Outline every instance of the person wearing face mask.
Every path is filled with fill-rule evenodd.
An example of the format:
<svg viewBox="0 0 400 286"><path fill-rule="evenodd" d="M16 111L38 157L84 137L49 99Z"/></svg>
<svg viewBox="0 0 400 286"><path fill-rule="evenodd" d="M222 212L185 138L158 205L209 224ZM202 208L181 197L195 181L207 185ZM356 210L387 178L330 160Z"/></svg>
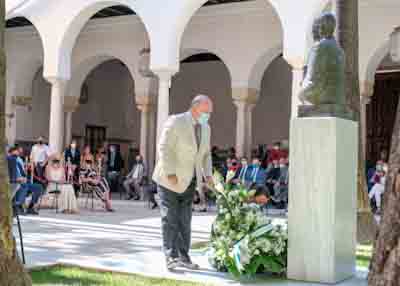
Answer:
<svg viewBox="0 0 400 286"><path fill-rule="evenodd" d="M44 143L44 139L41 135L37 140L37 144L33 145L32 150L31 148L30 160L34 165L35 175L40 178L44 178L44 169L48 159L49 151L49 147Z"/></svg>
<svg viewBox="0 0 400 286"><path fill-rule="evenodd" d="M288 160L285 158L281 158L279 162L280 174L278 179L274 186L274 195L272 199L275 203L279 203L283 207L281 208L285 208L287 207L288 199L288 187L289 179L288 164Z"/></svg>
<svg viewBox="0 0 400 286"><path fill-rule="evenodd" d="M120 152L119 147L120 146L113 145L109 145L109 147L106 162L107 177L109 184L111 188L111 192L117 192L119 189L119 183L122 169L124 168L124 161Z"/></svg>
<svg viewBox="0 0 400 286"><path fill-rule="evenodd" d="M277 183L280 176L280 168L279 161L277 160L273 160L271 164L271 166L267 174L266 179L266 184L272 196L273 194L274 196L274 187L276 183Z"/></svg>
<svg viewBox="0 0 400 286"><path fill-rule="evenodd" d="M79 211L74 189L72 184L68 183L66 179L66 171L63 165L62 156L58 154L55 154L50 157L49 162L46 168L46 178L48 182L47 193L50 193L55 191L59 191L58 208L62 213L71 214L77 214Z"/></svg>
<svg viewBox="0 0 400 286"><path fill-rule="evenodd" d="M137 155L136 157L136 161L132 169L128 175L127 175L125 180L123 183L124 188L126 192L126 199L129 200L133 198L135 200L139 200L141 196L141 192L140 191L141 187L143 184L143 180L147 175L147 169L145 164L141 155Z"/></svg>
<svg viewBox="0 0 400 286"><path fill-rule="evenodd" d="M73 181L77 183L79 176L79 171L80 167L81 155L79 149L77 148L77 144L76 140L73 140L70 145L65 151L64 154L64 159L66 163L70 162L73 175ZM75 193L76 192L78 192L79 188L79 184L74 184Z"/></svg>
<svg viewBox="0 0 400 286"><path fill-rule="evenodd" d="M252 162L251 177L251 187L256 186L265 186L266 176L266 170L263 168L262 168L260 159L258 157L254 157Z"/></svg>
<svg viewBox="0 0 400 286"><path fill-rule="evenodd" d="M241 183L243 186L248 187L251 185L252 181L252 166L248 164L247 158L243 157L242 159L241 157L241 166L239 170L237 172L237 176L234 181L236 182L234 183Z"/></svg>
<svg viewBox="0 0 400 286"><path fill-rule="evenodd" d="M163 239L163 248L166 259L167 270L172 270L178 267L182 267L194 270L199 269L198 265L192 262L189 253L191 242L191 231L192 205L196 187L199 191L203 184L203 177L207 184L212 184L212 162L210 141L211 135L210 127L208 123L213 107L211 99L204 95L198 95L193 100L189 111L181 114L170 116L164 124L157 148L157 161L153 179L157 184L161 202L162 229Z"/></svg>

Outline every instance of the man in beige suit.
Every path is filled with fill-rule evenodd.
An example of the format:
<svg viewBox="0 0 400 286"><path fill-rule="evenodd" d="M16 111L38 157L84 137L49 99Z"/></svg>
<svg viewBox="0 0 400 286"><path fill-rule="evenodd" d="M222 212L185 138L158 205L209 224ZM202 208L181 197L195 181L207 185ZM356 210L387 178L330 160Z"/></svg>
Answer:
<svg viewBox="0 0 400 286"><path fill-rule="evenodd" d="M196 186L200 189L204 178L207 183L212 183L212 167L210 145L210 129L208 121L214 105L206 95L198 95L193 100L189 111L169 117L163 128L157 147L158 158L153 177L158 186L158 190L161 200L161 207L163 242L163 249L166 256L167 269L171 270L180 266L191 269L199 269L198 265L194 264L189 257L189 251L191 243L191 232L192 204ZM195 177L197 183L191 183Z"/></svg>

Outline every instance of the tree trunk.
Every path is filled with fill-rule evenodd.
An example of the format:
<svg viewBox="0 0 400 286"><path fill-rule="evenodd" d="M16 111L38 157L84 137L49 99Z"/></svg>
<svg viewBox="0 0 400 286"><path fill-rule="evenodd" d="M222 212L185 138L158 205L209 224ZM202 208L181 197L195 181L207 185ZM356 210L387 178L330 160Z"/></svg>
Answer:
<svg viewBox="0 0 400 286"><path fill-rule="evenodd" d="M370 286L396 286L400 285L400 197L400 189L396 188L399 182L395 182L400 170L400 103L397 109L397 114L393 133L389 163L389 171L387 177L383 202L384 208L383 215L377 239L374 246L374 252L370 268L368 280Z"/></svg>
<svg viewBox="0 0 400 286"><path fill-rule="evenodd" d="M20 261L16 252L16 246L14 237L12 231L12 211L10 194L8 180L9 182L5 150L5 144L6 140L5 135L5 111L6 89L6 61L4 49L5 14L5 0L0 0L0 17L2 20L0 23L0 286L20 286L31 285L30 277L25 271Z"/></svg>
<svg viewBox="0 0 400 286"><path fill-rule="evenodd" d="M361 106L359 80L359 46L358 7L358 0L336 0L336 12L338 25L337 32L337 38L345 53L346 71L346 92L347 102L354 114L355 120L362 125L361 116ZM376 225L371 212L369 204L369 199L367 193L365 165L365 152L363 142L361 125L359 128L358 161L357 184L357 207L358 215L357 238L359 243L368 243L372 242L376 231Z"/></svg>

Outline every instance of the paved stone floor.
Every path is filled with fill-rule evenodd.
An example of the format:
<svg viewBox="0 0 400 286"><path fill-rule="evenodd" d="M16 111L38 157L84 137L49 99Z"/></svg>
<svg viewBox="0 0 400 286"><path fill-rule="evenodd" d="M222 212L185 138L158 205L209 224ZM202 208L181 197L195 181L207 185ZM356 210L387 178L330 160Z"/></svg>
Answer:
<svg viewBox="0 0 400 286"><path fill-rule="evenodd" d="M115 213L107 213L99 209L93 211L82 209L79 215L56 214L54 210L41 210L39 217L27 216L21 218L24 235L25 250L28 267L62 263L113 271L140 274L150 276L204 282L213 285L242 285L233 280L228 275L217 272L210 267L204 252L194 250L191 256L201 267L201 271L179 271L173 274L167 271L164 264L164 258L161 251L161 239L159 210L149 210L145 204L141 202L114 201ZM214 217L213 213L203 215L197 214L193 217L193 242L208 241L210 228ZM261 276L251 281L246 281L246 285L314 285L312 284L274 280L270 278ZM365 280L365 273L359 272L359 277L340 285L346 286L355 285L359 286L367 284Z"/></svg>

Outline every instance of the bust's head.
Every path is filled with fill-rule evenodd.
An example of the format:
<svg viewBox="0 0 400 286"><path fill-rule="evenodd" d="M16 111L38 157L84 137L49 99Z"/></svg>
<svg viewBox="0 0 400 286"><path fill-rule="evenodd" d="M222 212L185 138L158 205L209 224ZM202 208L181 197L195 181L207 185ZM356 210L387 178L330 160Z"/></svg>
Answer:
<svg viewBox="0 0 400 286"><path fill-rule="evenodd" d="M330 13L325 13L319 18L320 20L320 37L323 38L330 38L334 37L334 33L336 28L336 19L334 14Z"/></svg>
<svg viewBox="0 0 400 286"><path fill-rule="evenodd" d="M312 30L313 38L314 42L317 42L321 40L320 30L321 28L321 17L319 17L315 19L313 23Z"/></svg>

